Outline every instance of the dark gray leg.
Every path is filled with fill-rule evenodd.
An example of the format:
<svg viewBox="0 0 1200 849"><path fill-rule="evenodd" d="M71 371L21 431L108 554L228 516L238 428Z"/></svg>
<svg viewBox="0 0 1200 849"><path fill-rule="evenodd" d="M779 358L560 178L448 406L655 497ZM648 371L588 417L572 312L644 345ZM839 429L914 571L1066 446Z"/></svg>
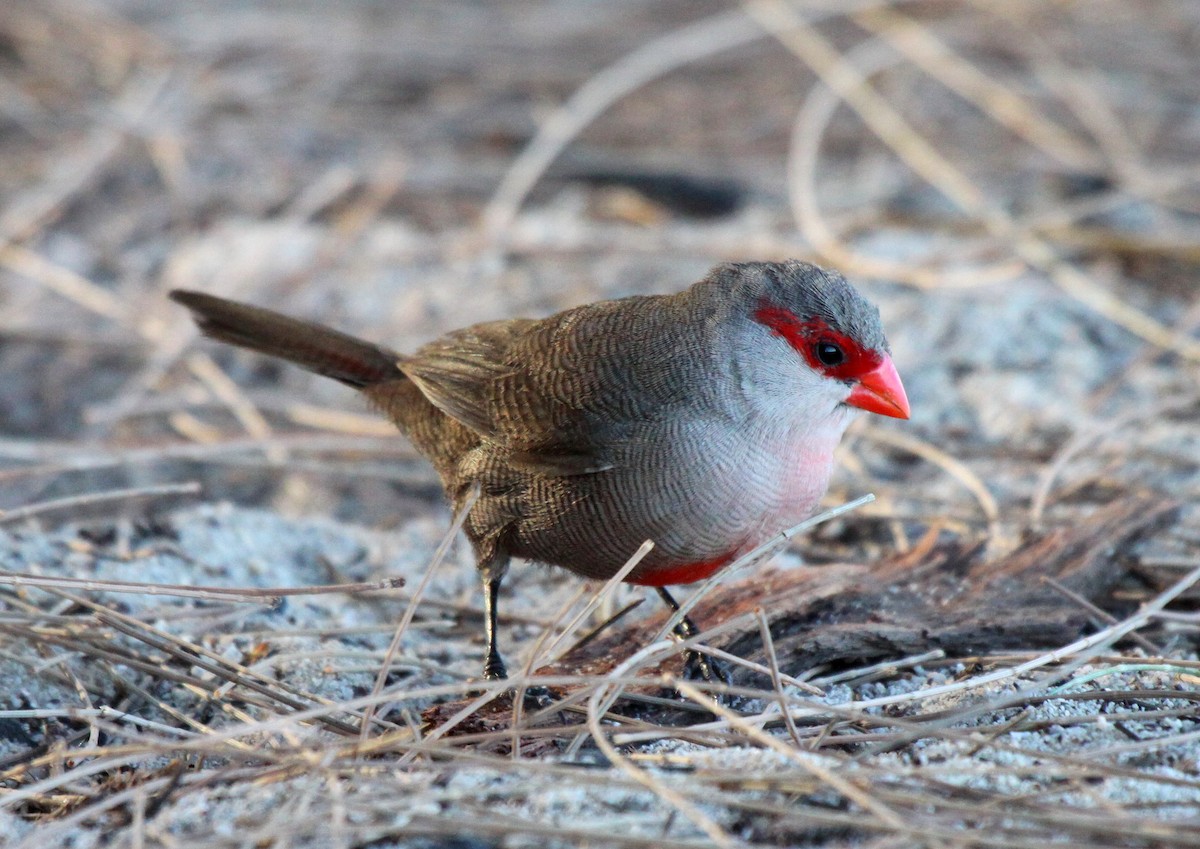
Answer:
<svg viewBox="0 0 1200 849"><path fill-rule="evenodd" d="M498 597L502 579L507 569L507 561L500 566L493 565L479 570L484 591L485 631L487 647L484 661L483 676L486 680L507 680L507 670L497 646L497 619ZM527 710L537 710L547 707L554 702L549 690L540 686L525 687L523 700Z"/></svg>
<svg viewBox="0 0 1200 849"><path fill-rule="evenodd" d="M497 602L504 569L485 568L480 571L484 592L485 634L487 645L483 669L483 677L488 680L502 680L507 678L506 667L497 647Z"/></svg>
<svg viewBox="0 0 1200 849"><path fill-rule="evenodd" d="M672 632L681 639L689 639L697 635L699 630L688 616L684 616L676 625ZM659 586L656 589L661 598L674 614L679 612L680 608L678 603L665 587Z"/></svg>
<svg viewBox="0 0 1200 849"><path fill-rule="evenodd" d="M684 678L691 680L702 680L714 683L733 684L732 677L726 665L700 652L690 649L685 654ZM693 621L685 615L674 627L673 632L680 640L687 640L700 633ZM664 587L656 587L658 594L673 613L677 613L680 608L678 603Z"/></svg>

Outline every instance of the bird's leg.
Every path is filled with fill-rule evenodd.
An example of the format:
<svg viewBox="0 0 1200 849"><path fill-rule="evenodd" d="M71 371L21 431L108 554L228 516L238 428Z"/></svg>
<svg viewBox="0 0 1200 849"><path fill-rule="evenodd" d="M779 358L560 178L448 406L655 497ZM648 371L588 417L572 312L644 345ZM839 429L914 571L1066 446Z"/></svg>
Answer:
<svg viewBox="0 0 1200 849"><path fill-rule="evenodd" d="M494 561L487 566L480 569L480 573L484 591L485 634L487 646L484 661L483 674L485 680L507 680L506 666L498 649L497 619L498 597L501 584L508 562L498 564ZM527 709L535 710L544 708L552 704L554 700L549 690L541 686L525 687L523 699Z"/></svg>
<svg viewBox="0 0 1200 849"><path fill-rule="evenodd" d="M726 665L711 657L693 649L688 649L685 656L684 677L690 680L702 680L712 683L732 684L732 677ZM673 629L674 635L681 640L691 639L701 632L689 617L683 616ZM665 588L660 586L655 589L673 613L678 613L681 608L674 598Z"/></svg>
<svg viewBox="0 0 1200 849"><path fill-rule="evenodd" d="M487 680L502 680L507 678L506 666L499 652L497 642L497 601L504 570L490 567L480 569L484 593L485 635L487 645L483 669L483 677Z"/></svg>

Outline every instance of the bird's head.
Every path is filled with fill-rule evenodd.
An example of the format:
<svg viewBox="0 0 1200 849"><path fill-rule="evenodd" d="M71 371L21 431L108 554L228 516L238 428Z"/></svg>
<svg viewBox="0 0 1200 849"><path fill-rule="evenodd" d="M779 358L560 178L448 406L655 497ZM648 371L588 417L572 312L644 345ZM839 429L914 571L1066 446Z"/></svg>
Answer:
<svg viewBox="0 0 1200 849"><path fill-rule="evenodd" d="M751 370L772 395L801 395L806 404L826 403L834 408L854 407L881 415L909 419L910 408L902 382L893 363L877 309L839 274L798 260L779 263L747 263L724 266L709 278L732 293L746 333L753 341Z"/></svg>

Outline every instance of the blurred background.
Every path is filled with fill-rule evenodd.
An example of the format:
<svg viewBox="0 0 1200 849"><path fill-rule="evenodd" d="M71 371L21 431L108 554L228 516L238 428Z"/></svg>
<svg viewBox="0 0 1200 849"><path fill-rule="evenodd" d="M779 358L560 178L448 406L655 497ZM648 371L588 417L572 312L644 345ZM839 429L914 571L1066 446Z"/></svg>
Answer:
<svg viewBox="0 0 1200 849"><path fill-rule="evenodd" d="M654 0L293 0L10 0L0 4L0 835L23 846L288 845L455 846L635 845L1042 846L1195 845L1197 803L1195 642L1200 531L1200 7L1196 0ZM728 727L677 731L677 717L606 762L575 725L520 743L507 726L436 702L477 695L482 611L467 546L433 556L451 520L431 468L349 389L276 362L202 341L167 291L184 286L277 308L405 351L470 322L547 313L601 298L681 290L718 262L791 257L839 268L878 304L914 411L910 422L863 417L844 440L830 505L873 491L876 503L822 527L705 604L761 604L760 588L780 578L771 613L788 673L814 675L832 706L863 698L875 715L831 713L772 741ZM510 669L534 668L644 590L619 587L592 619L570 618L595 592L558 571L517 566L506 580L500 628ZM1087 651L1123 651L1051 690L1091 655L1038 655L1133 612L1189 574L1191 582L1138 647L1110 645L1151 613ZM893 663L898 608L915 600L1002 657L935 650ZM843 633L857 621L889 666L858 656L814 668L801 636ZM1042 531L1059 532L1056 567L1034 546L1017 581L980 583L997 558ZM680 704L626 696L644 729ZM388 688L374 728L358 733L360 697ZM1069 570L1091 558L1110 575L1088 594ZM1145 540L1127 545L1131 520L1097 528L1148 503ZM215 585L209 596L149 595L150 584ZM277 600L273 588L331 584L341 590ZM1063 630L1038 638L1043 609L1065 609ZM399 577L408 585L377 594L343 586ZM996 666L1029 661L1034 678L996 678ZM775 681L779 704L810 704L809 694ZM648 603L617 628L654 628Z"/></svg>
<svg viewBox="0 0 1200 849"><path fill-rule="evenodd" d="M385 525L442 510L433 473L349 390L266 360L204 343L164 293L186 286L272 306L408 350L450 329L485 319L543 315L587 300L682 289L719 261L799 257L838 267L879 302L915 412L911 423L860 422L847 444L831 501L871 488L881 495L858 543L905 547L935 519L950 532L1006 546L1026 531L1140 486L1196 498L1200 216L1200 6L1187 0L910 2L447 2L197 2L44 0L0 7L0 508L115 488L200 480L206 496Z"/></svg>

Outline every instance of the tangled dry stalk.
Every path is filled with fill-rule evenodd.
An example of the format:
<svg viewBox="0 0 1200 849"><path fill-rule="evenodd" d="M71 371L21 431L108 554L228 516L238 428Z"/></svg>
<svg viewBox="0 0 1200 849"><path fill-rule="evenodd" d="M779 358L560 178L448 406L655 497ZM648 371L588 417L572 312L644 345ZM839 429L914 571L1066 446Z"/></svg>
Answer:
<svg viewBox="0 0 1200 849"><path fill-rule="evenodd" d="M1200 488L1199 11L1187 0L884 2L611 3L588 11L534 3L270 8L218 0L167 8L144 0L49 0L0 7L0 832L8 846L776 845L901 847L1200 846ZM593 298L680 288L718 260L793 256L837 265L879 300L917 415L906 428L861 425L847 439L830 505L873 491L877 500L796 540L799 551L702 588L689 602L707 629L697 643L738 666L731 702L715 706L703 687L675 679L680 648L627 586L586 587L529 569L502 624L523 651L515 686L551 686L557 701L540 710L472 678L480 611L469 563L454 547L432 475L390 430L335 390L199 344L164 292L180 285L271 303L407 347L474 320L543 312Z"/></svg>

